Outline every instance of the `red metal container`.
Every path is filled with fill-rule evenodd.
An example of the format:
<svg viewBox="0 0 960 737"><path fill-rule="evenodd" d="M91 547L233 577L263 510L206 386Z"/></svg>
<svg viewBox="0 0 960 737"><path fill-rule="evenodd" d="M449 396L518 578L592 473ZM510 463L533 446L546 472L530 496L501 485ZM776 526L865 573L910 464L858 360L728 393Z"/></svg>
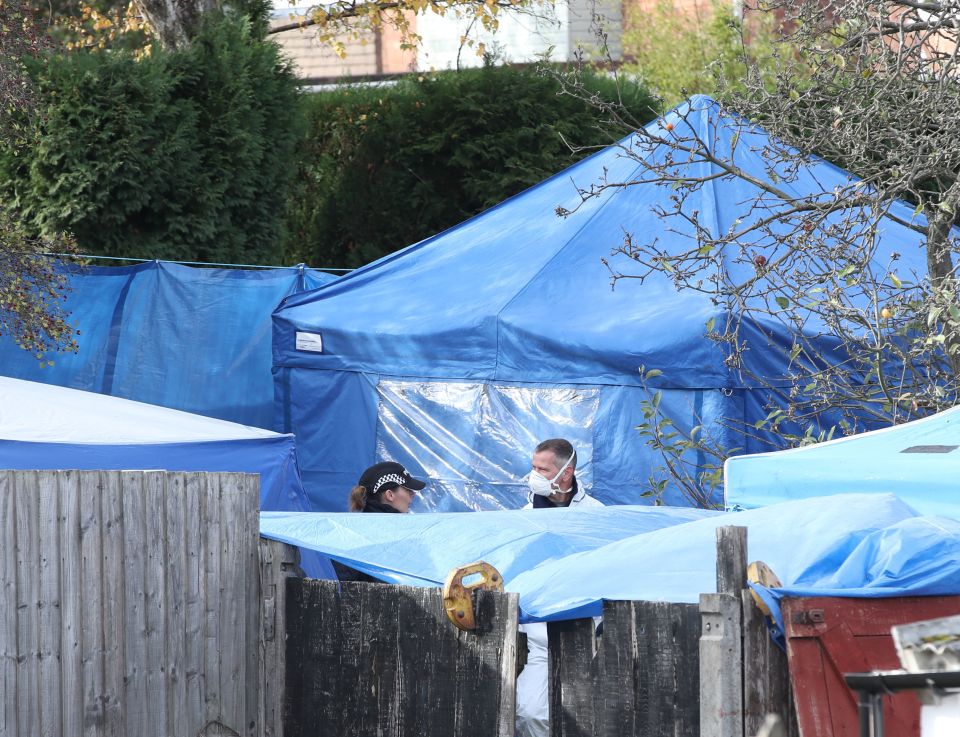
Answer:
<svg viewBox="0 0 960 737"><path fill-rule="evenodd" d="M795 598L783 600L782 609L787 639L789 666L801 737L856 737L860 734L856 694L847 687L843 679L845 673L897 669L901 667L890 632L892 626L960 613L960 596L940 597L908 597L883 599L824 598ZM920 737L920 702L912 692L903 692L884 698L885 737Z"/></svg>

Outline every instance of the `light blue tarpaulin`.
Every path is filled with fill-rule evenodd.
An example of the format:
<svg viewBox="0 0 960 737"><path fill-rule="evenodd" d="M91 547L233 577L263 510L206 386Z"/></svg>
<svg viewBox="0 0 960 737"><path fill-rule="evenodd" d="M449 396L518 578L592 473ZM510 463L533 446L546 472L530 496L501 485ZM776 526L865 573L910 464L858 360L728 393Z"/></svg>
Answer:
<svg viewBox="0 0 960 737"><path fill-rule="evenodd" d="M631 273L633 261L612 253L628 232L674 254L692 246L693 226L675 218L667 227L655 211L677 193L667 185L648 183L611 187L584 203L577 189L602 182L625 183L642 176L642 166L625 152L662 162L669 154L682 166L682 156L632 136L460 225L378 261L317 290L288 298L274 317L277 429L297 433L306 490L318 511L344 511L346 493L369 463L390 458L432 479L421 501L424 509L445 511L517 508L527 500L518 478L528 470L531 449L545 437L567 436L580 454L579 478L605 503L645 503L640 494L661 460L635 429L643 421L640 365L663 371L651 384L664 391L661 410L685 430L703 421L717 445L752 452L768 449L730 430L738 421L750 426L768 414L763 390L726 367L723 346L704 337L708 319L723 325L728 309L692 289L678 293L669 277L655 273L642 281L626 279L611 288L609 268ZM813 157L792 174L766 158L770 137L702 96L647 126L662 137L692 131L721 156L735 151L735 163L751 176L775 181L784 192L815 201L853 183L850 174ZM704 184L686 198L685 209L715 236L769 214L785 203L767 197L763 206L744 212L759 191L744 179L716 176L708 164L694 163L687 173L705 177ZM752 374L783 382L792 335L782 324L743 324L740 335L753 347L743 355ZM871 261L876 270L885 270L894 251L901 275L926 271L921 234L881 216ZM742 253L723 264L733 280L757 275L750 253ZM913 210L895 203L891 208L902 222L911 222ZM766 257L772 262L786 246L771 240ZM675 506L687 501L672 488L664 501ZM831 356L837 347L824 338L820 350ZM558 218L558 207L571 213Z"/></svg>
<svg viewBox="0 0 960 737"><path fill-rule="evenodd" d="M601 507L480 512L468 514L434 514L261 513L261 535L316 551L378 578L395 584L421 586L442 586L451 569L482 559L500 570L508 589L518 575L544 562L595 548L625 537L690 521L717 516L722 513L686 508L620 506L614 511Z"/></svg>
<svg viewBox="0 0 960 737"><path fill-rule="evenodd" d="M757 591L770 607L780 632L784 630L779 603L782 598L793 596L830 596L868 598L881 598L905 596L927 596L960 595L960 521L946 517L925 516L905 519L857 538L855 546L839 545L837 550L819 558L783 587L769 590L757 587Z"/></svg>
<svg viewBox="0 0 960 737"><path fill-rule="evenodd" d="M0 337L0 364L3 375L117 396L263 428L272 428L271 312L285 296L332 281L335 277L312 269L298 268L245 270L217 268L197 268L162 262L149 262L127 267L59 266L67 274L70 290L64 307L72 314L68 321L79 329L77 354L51 354L55 366L41 368L35 356L18 348L8 336Z"/></svg>
<svg viewBox="0 0 960 737"><path fill-rule="evenodd" d="M663 508L612 507L583 510L533 510L460 515L266 514L261 515L261 534L322 552L388 582L438 587L452 568L484 558L504 573L506 590L519 592L522 620L560 620L600 615L603 600L651 600L696 603L700 594L716 590L716 528L732 524L748 527L748 560L764 560L782 580L783 590L765 594L775 606L780 595L894 596L960 594L960 522L921 515L890 494L848 494L785 503L746 512L714 513Z"/></svg>
<svg viewBox="0 0 960 737"><path fill-rule="evenodd" d="M926 418L884 429L792 450L731 458L725 464L725 494L728 507L754 508L783 501L850 492L892 492L922 513L960 518L960 408L954 408Z"/></svg>

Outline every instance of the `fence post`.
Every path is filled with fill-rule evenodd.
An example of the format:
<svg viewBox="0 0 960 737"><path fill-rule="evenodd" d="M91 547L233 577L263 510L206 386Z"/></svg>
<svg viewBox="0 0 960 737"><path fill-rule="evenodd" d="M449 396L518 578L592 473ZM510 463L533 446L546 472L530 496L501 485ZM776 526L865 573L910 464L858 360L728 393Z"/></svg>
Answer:
<svg viewBox="0 0 960 737"><path fill-rule="evenodd" d="M742 668L743 658L741 593L746 584L747 531L745 527L722 527L717 529L717 594L700 594L700 606L702 629L700 643L700 737L744 737L743 705L744 701Z"/></svg>

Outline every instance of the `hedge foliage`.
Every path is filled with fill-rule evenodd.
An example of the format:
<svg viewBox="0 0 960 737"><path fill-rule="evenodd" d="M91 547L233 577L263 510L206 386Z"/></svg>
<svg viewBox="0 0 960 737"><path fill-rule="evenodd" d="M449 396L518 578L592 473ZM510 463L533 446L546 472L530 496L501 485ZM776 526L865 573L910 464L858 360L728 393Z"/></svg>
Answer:
<svg viewBox="0 0 960 737"><path fill-rule="evenodd" d="M42 233L72 231L82 252L113 256L226 262L273 263L283 239L283 214L288 194L298 133L298 91L294 75L273 44L258 41L245 19L212 17L197 39L184 51L168 52L155 48L143 59L126 52L104 53L76 52L51 59L35 71L41 94L39 144L15 157L8 151L2 164L9 195L30 224Z"/></svg>
<svg viewBox="0 0 960 737"><path fill-rule="evenodd" d="M605 130L599 109L562 93L558 81L531 68L486 66L482 68L407 78L390 87L351 87L305 96L306 138L301 148L297 190L291 202L286 260L330 267L358 266L452 226L563 169L591 151L572 154L569 147L606 145L624 132ZM653 118L654 101L644 87L633 85L617 91L612 80L588 73L586 86L610 100L619 94L634 117L644 122Z"/></svg>
<svg viewBox="0 0 960 737"><path fill-rule="evenodd" d="M390 87L342 87L329 92L300 94L291 69L248 19L238 16L213 19L189 48L179 51L154 50L145 57L118 48L106 53L75 52L50 59L34 71L42 98L35 146L0 151L0 188L38 234L72 231L81 253L120 257L256 264L306 263L328 267L355 267L446 229L561 170L589 152L571 153L570 147L604 146L624 133L605 130L599 109L562 92L558 81L531 68L489 67L406 78ZM587 86L605 98L619 97L641 122L653 117L654 101L642 86L617 89L609 78L587 74Z"/></svg>

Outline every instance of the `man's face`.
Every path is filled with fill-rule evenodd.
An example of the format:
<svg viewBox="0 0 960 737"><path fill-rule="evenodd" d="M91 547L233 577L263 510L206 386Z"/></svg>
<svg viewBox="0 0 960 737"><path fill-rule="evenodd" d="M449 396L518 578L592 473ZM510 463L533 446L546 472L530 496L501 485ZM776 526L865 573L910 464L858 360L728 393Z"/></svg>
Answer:
<svg viewBox="0 0 960 737"><path fill-rule="evenodd" d="M563 472L559 478L555 478L562 465L553 451L547 450L534 453L531 464L532 470L552 481L562 490L554 493L547 497L553 503L565 503L571 494L570 488L572 484L573 469L568 466Z"/></svg>

